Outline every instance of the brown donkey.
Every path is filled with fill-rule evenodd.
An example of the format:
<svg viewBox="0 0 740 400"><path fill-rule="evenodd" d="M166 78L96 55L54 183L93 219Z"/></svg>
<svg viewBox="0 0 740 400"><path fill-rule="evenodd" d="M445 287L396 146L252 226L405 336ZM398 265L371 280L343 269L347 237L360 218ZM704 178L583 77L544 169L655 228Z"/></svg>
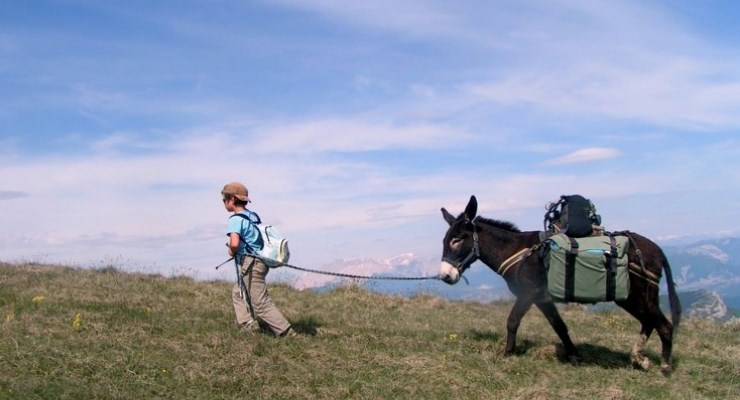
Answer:
<svg viewBox="0 0 740 400"><path fill-rule="evenodd" d="M546 268L537 250L542 242L541 231L521 232L513 223L477 217L477 199L472 196L464 212L455 218L442 207L442 215L450 226L444 237L440 278L448 284L457 283L466 269L478 259L504 278L516 300L507 320L507 333L505 354L510 355L515 352L517 330L523 317L533 304L543 313L561 340L568 358L578 360L578 352L569 335L568 330L547 290ZM628 254L630 270L630 289L627 299L615 302L642 323L640 335L631 352L631 357L634 367L649 369L650 361L643 353L644 346L654 329L658 332L662 345L662 358L661 371L667 376L672 370L672 340L674 331L679 325L681 309L669 264L662 250L653 241L635 233L622 233L630 236L632 242ZM659 308L659 280L664 270L666 275L672 323L665 316Z"/></svg>

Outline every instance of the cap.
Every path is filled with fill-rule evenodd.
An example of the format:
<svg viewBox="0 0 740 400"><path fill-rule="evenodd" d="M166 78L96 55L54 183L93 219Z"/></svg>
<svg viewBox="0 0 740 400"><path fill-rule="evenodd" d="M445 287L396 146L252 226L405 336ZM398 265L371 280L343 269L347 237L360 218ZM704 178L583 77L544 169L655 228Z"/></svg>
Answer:
<svg viewBox="0 0 740 400"><path fill-rule="evenodd" d="M248 191L246 187L242 184L238 182L231 182L224 186L221 192L222 195L227 195L225 194L231 195L242 201L246 202L250 202L248 195Z"/></svg>

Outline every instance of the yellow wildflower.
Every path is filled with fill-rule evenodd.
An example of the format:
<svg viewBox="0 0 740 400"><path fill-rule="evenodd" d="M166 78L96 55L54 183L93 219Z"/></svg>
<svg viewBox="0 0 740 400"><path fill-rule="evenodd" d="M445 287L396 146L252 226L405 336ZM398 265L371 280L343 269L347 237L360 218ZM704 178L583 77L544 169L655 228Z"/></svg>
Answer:
<svg viewBox="0 0 740 400"><path fill-rule="evenodd" d="M72 323L72 327L75 329L79 329L81 327L82 323L82 318L80 313L77 313Z"/></svg>
<svg viewBox="0 0 740 400"><path fill-rule="evenodd" d="M34 303L40 303L44 301L45 297L42 295L38 295L34 297L33 296L32 301Z"/></svg>

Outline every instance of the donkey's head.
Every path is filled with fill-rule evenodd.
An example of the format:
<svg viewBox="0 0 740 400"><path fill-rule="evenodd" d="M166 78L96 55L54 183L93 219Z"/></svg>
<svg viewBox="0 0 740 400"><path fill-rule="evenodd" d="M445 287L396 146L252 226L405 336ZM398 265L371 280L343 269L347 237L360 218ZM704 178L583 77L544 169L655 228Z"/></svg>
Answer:
<svg viewBox="0 0 740 400"><path fill-rule="evenodd" d="M475 196L471 196L470 200L464 212L456 218L449 213L445 208L440 209L444 218L450 226L446 233L443 240L443 248L440 272L440 278L445 282L449 284L454 284L459 281L463 273L479 256L479 248L477 232L474 222L477 212L477 201Z"/></svg>

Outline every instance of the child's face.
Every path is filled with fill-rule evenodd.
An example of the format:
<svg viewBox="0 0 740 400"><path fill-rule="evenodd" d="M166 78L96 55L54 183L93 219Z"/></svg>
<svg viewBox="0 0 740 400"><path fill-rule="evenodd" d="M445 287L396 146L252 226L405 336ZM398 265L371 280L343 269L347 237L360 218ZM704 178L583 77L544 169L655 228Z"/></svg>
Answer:
<svg viewBox="0 0 740 400"><path fill-rule="evenodd" d="M233 197L228 199L224 198L222 199L223 201L224 206L227 211L232 212L234 211L234 201Z"/></svg>

